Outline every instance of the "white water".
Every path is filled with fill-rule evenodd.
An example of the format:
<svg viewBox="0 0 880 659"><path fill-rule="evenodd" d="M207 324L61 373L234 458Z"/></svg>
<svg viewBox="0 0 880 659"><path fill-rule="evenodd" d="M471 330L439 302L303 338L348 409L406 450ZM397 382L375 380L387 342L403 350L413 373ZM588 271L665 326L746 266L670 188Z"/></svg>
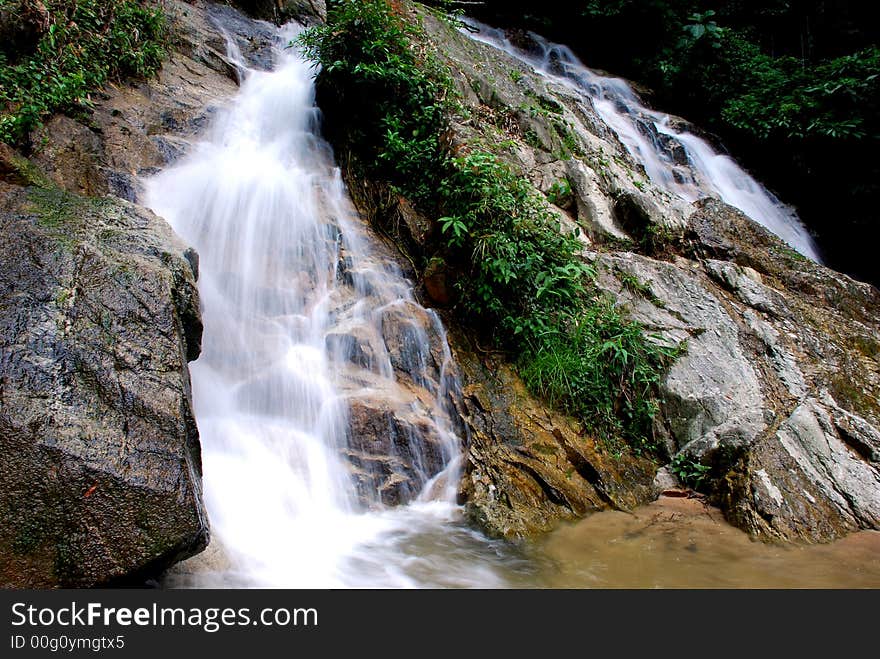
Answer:
<svg viewBox="0 0 880 659"><path fill-rule="evenodd" d="M527 53L513 45L503 32L469 19L468 24L479 32L465 31L473 38L501 50L522 61L553 80L585 95L603 120L615 133L633 157L643 165L648 176L657 185L689 202L706 197L716 197L737 208L781 238L804 255L820 263L819 252L813 240L793 209L784 204L745 171L729 156L719 153L706 141L694 134L672 126L668 115L647 108L625 80L601 75L585 67L568 47L551 43L536 34L529 33L539 52ZM675 157L676 150L686 155L684 159Z"/></svg>
<svg viewBox="0 0 880 659"><path fill-rule="evenodd" d="M409 284L396 268L374 252L349 202L328 148L316 132L312 68L291 49L277 48L274 72L250 71L230 39L229 57L239 65L243 80L240 93L218 118L206 140L182 161L146 182L146 202L199 252L204 331L202 356L191 365L194 405L202 443L205 499L212 529L212 549L190 566L177 585L283 587L502 586L497 546L466 527L454 500L461 440L451 430L445 402L455 384L443 327L435 315L416 304ZM359 439L348 433L349 407L356 401L372 401L377 409L427 421L430 446L418 434L404 439L409 454L389 452L411 464L413 488L402 490L410 504L385 508L368 465L355 468L350 458ZM356 365L328 336L357 336L369 358ZM389 318L406 332L407 355L389 352L384 334ZM403 386L392 362L407 357L412 384ZM433 355L441 355L437 375L427 367ZM285 45L297 30L288 27L278 38Z"/></svg>

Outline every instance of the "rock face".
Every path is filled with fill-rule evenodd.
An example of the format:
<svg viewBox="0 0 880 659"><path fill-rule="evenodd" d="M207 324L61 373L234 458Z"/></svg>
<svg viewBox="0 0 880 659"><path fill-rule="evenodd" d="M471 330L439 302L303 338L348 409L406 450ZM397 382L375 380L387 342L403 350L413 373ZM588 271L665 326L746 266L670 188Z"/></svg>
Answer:
<svg viewBox="0 0 880 659"><path fill-rule="evenodd" d="M199 447L190 405L186 362L198 356L200 327L195 281L197 260L158 217L136 206L140 179L182 155L238 81L220 25L254 67L268 67L273 28L213 2L166 0L173 53L156 80L109 88L99 95L89 125L64 116L51 119L32 139L31 162L0 148L0 257L5 265L0 279L0 583L9 586L87 586L151 572L205 547L208 528L201 502ZM880 293L805 260L734 209L709 199L691 207L655 187L590 105L568 88L549 83L521 63L425 15L422 22L451 64L470 119L455 126L448 139L454 145L476 140L510 145L501 155L553 203L564 226L583 228L586 257L597 266L597 286L615 296L649 331L689 346L661 383L662 406L655 429L676 461L700 463L711 469L701 488L721 505L730 521L764 539L823 541L859 528L880 528ZM335 383L348 409L348 444L340 447L365 505L391 505L411 500L448 460L450 432L466 441L459 495L473 518L492 534L520 539L603 508L631 509L656 497L656 463L599 444L576 423L530 395L509 364L475 344L447 313L449 344L436 315L417 306L408 290L385 290L381 273L398 266L418 280L426 300L455 309L454 274L429 249L437 223L367 181L349 180L358 206L369 220L398 229L392 246L363 226L354 244L369 242L373 263L342 256L337 273L345 285L330 303L335 321L325 340L337 366ZM320 21L323 2L242 2L269 21L292 15ZM379 315L365 314L359 299L381 300ZM428 264L423 273L410 270L406 252ZM560 181L568 181L570 192L560 197Z"/></svg>
<svg viewBox="0 0 880 659"><path fill-rule="evenodd" d="M0 48L10 61L15 62L21 56L34 52L40 39L49 30L50 22L49 12L41 0L13 0L0 7Z"/></svg>
<svg viewBox="0 0 880 659"><path fill-rule="evenodd" d="M109 87L94 95L95 107L87 124L64 116L57 116L49 120L30 137L34 148L31 158L61 188L76 193L96 196L110 194L135 202L140 192L140 177L148 176L188 151L192 138L207 127L219 103L233 95L237 88L238 72L227 56L227 41L219 27L225 29L251 65L266 68L270 65L274 35L272 26L248 19L231 7L196 0L192 2L170 0L162 4L169 30L170 54L156 78Z"/></svg>
<svg viewBox="0 0 880 659"><path fill-rule="evenodd" d="M880 295L877 290L806 260L737 210L710 199L688 208L654 187L589 105L497 51L486 49L437 23L426 23L457 70L467 72L468 83L459 86L477 116L509 117L502 125L514 143L509 160L543 192L562 177L569 180L574 198L561 213L586 230L594 244L585 254L598 267L598 285L631 310L631 316L668 341L687 341L687 352L671 368L662 382L656 432L666 440L670 456L712 467L706 490L721 504L730 522L765 539L824 541L859 528L880 528L880 475L877 452L880 423L880 321ZM495 122L478 126L483 133L497 130ZM569 139L560 141L559 123L567 128ZM468 139L475 128L464 127L461 139Z"/></svg>
<svg viewBox="0 0 880 659"><path fill-rule="evenodd" d="M412 501L460 450L460 440L455 435L452 402L456 394L457 370L447 345L445 332L438 317L415 302L410 285L399 273L399 255L352 212L345 237L347 244L359 246L357 258L343 254L337 275L340 285L329 304L331 321L324 340L334 364L334 385L344 398L348 415L347 442L340 450L354 480L360 500L366 506L395 505Z"/></svg>
<svg viewBox="0 0 880 659"><path fill-rule="evenodd" d="M880 465L877 454L880 423L880 294L877 290L806 260L736 210L714 201L703 201L692 218L682 249L689 259L681 264L692 284L701 287L705 301L723 306L726 324L736 329L735 354L725 358L711 354L708 324L698 304L681 310L681 321L690 326L689 353L671 372L665 384L666 418L674 443L687 455L713 467L712 491L731 521L754 534L780 539L827 540L857 529L880 527ZM692 414L702 424L676 427L673 421L695 402L708 396L725 403L708 415ZM710 371L716 381L741 380L727 396L705 380Z"/></svg>
<svg viewBox="0 0 880 659"><path fill-rule="evenodd" d="M452 334L456 360L460 368L463 387L460 412L468 439L467 457L460 495L472 517L491 533L513 539L526 537L549 530L561 520L574 520L601 509L630 510L655 498L653 483L656 467L651 461L626 454L617 456L597 443L576 421L553 411L530 395L511 367L499 355L481 355L464 336Z"/></svg>
<svg viewBox="0 0 880 659"><path fill-rule="evenodd" d="M670 453L682 453L679 458L712 467L707 491L719 502L730 520L751 533L767 538L816 541L832 539L853 530L880 526L880 474L877 457L880 370L877 362L880 333L876 312L880 307L879 291L808 261L738 211L717 201L701 201L677 247L679 254L667 261L631 253L596 253L601 285L631 308L633 317L667 339L687 340L687 352L669 371L660 389L664 403L656 432L667 439Z"/></svg>
<svg viewBox="0 0 880 659"><path fill-rule="evenodd" d="M518 60L471 39L427 14L420 21L450 66L469 118L454 126L447 138L454 149L473 143L507 145L497 151L554 204L564 227L580 227L586 236L584 256L597 267L597 287L615 297L650 332L667 341L686 341L687 352L670 368L660 387L661 409L654 426L674 464L661 470L666 483L681 464L698 463L711 470L699 487L721 505L730 521L762 539L825 541L860 528L880 528L880 388L880 293L805 259L740 212L714 199L688 204L655 187L590 104L578 94L539 75ZM615 457L584 435L572 420L560 418L528 395L510 367L498 355L485 355L458 330L450 332L454 353L461 366L464 394L460 410L469 441L461 499L489 531L516 538L605 506L627 508L655 496L654 467L641 460ZM352 179L360 207L387 230L395 230L400 245L428 265L421 274L424 297L442 306L451 302L438 284L438 262L431 250L437 227L388 195Z"/></svg>
<svg viewBox="0 0 880 659"><path fill-rule="evenodd" d="M0 218L0 468L0 582L6 587L90 586L155 570L204 548L209 531L201 500L201 469L198 436L191 409L187 361L199 356L201 331L193 257L162 220L127 202L110 198L87 199L53 188L4 186Z"/></svg>
<svg viewBox="0 0 880 659"><path fill-rule="evenodd" d="M324 21L327 13L325 0L235 0L234 4L251 15L261 19L273 21L280 24L290 20L295 20L306 25Z"/></svg>

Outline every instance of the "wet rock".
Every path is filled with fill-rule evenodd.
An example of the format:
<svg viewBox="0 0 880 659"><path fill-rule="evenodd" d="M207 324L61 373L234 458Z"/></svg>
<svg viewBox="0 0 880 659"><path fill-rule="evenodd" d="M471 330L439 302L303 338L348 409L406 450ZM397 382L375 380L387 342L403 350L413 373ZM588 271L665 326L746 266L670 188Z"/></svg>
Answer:
<svg viewBox="0 0 880 659"><path fill-rule="evenodd" d="M478 354L461 334L453 331L451 338L462 375L463 387L460 414L467 431L468 445L460 496L472 518L490 533L512 539L528 537L551 529L563 520L572 520L601 509L629 510L656 497L653 483L656 467L651 461L626 454L613 456L572 419L552 411L542 402L531 396L509 365L497 356Z"/></svg>
<svg viewBox="0 0 880 659"><path fill-rule="evenodd" d="M682 485L668 467L662 467L658 469L653 482L655 488L664 496L672 496L666 493L672 491L680 491Z"/></svg>
<svg viewBox="0 0 880 659"><path fill-rule="evenodd" d="M85 198L54 188L15 188L3 197L0 214L0 378L0 528L0 583L7 587L91 586L138 574L149 574L202 549L207 541L207 522L202 504L200 450L191 405L187 361L198 356L201 328L194 274L181 243L161 219L123 200Z"/></svg>
<svg viewBox="0 0 880 659"><path fill-rule="evenodd" d="M345 331L335 330L325 335L325 344L327 352L334 361L347 361L367 369L372 369L376 362L376 356L372 344L372 338L365 328L353 327Z"/></svg>
<svg viewBox="0 0 880 659"><path fill-rule="evenodd" d="M434 224L426 217L420 213L404 198L398 198L395 210L395 216L391 221L396 225L397 233L414 246L424 246L434 229Z"/></svg>
<svg viewBox="0 0 880 659"><path fill-rule="evenodd" d="M283 0L279 3L282 5L282 13L287 16L302 23L308 24L323 23L326 19L327 15L326 0Z"/></svg>
<svg viewBox="0 0 880 659"><path fill-rule="evenodd" d="M140 191L140 183L136 178L129 174L123 172L107 171L107 183L109 194L133 203L137 201Z"/></svg>
<svg viewBox="0 0 880 659"><path fill-rule="evenodd" d="M410 382L419 387L425 387L436 392L439 386L444 359L442 341L437 330L437 319L422 307L413 302L401 302L386 309L382 316L381 322L382 334L392 366L398 379Z"/></svg>
<svg viewBox="0 0 880 659"><path fill-rule="evenodd" d="M430 260L425 268L422 281L426 293L429 299L434 303L442 307L448 306L453 302L454 291L450 279L450 274L444 261L438 257Z"/></svg>
<svg viewBox="0 0 880 659"><path fill-rule="evenodd" d="M325 0L235 0L234 4L255 17L281 24L289 20L294 20L307 25L325 22L327 13Z"/></svg>
<svg viewBox="0 0 880 659"><path fill-rule="evenodd" d="M353 467L352 471L361 500L368 504L396 505L412 501L430 479L441 471L450 457L444 450L444 440L427 410L408 408L396 399L372 395L353 398L349 401L349 433L348 446L343 452L344 457Z"/></svg>
<svg viewBox="0 0 880 659"><path fill-rule="evenodd" d="M244 55L265 68L269 63L274 34L272 27L247 19L231 7L222 8L202 0L188 2L169 0L162 5L167 18L171 55L164 63L158 75L146 81L117 84L93 96L95 107L87 123L66 116L57 116L49 120L30 137L34 147L33 160L64 190L91 195L114 194L130 201L137 198L139 177L156 171L188 150L188 141L205 129L218 101L232 96L236 90L237 74L226 58L226 42L219 26L228 30L238 42Z"/></svg>
<svg viewBox="0 0 880 659"><path fill-rule="evenodd" d="M825 405L811 398L798 406L773 434L768 434L737 456L730 466L720 487L720 501L724 504L726 517L753 534L771 538L825 541L861 528L876 528L880 519L880 477L876 468L854 455L833 426Z"/></svg>
<svg viewBox="0 0 880 659"><path fill-rule="evenodd" d="M33 143L41 145L34 153L33 160L60 187L68 191L89 196L99 196L108 193L107 178L101 170L101 166L104 160L103 145L99 135L74 119L61 115L56 115L35 131L31 138Z"/></svg>
<svg viewBox="0 0 880 659"><path fill-rule="evenodd" d="M11 186L26 186L31 185L42 186L49 185L48 179L42 170L5 143L0 143L0 181Z"/></svg>
<svg viewBox="0 0 880 659"><path fill-rule="evenodd" d="M207 14L210 20L209 25L218 26L231 36L249 66L262 70L270 70L273 63L273 48L276 43L276 31L272 25L252 20L234 8L227 5L212 3L207 3ZM215 49L223 53L227 52L225 47Z"/></svg>
<svg viewBox="0 0 880 659"><path fill-rule="evenodd" d="M421 16L426 30L451 65L453 80L470 117L452 125L443 140L457 154L475 142L507 145L498 154L553 202L553 183L566 179L574 196L557 212L565 228L576 222L588 237L584 254L597 269L596 284L657 340L687 347L659 384L661 406L654 429L668 452L710 467L701 489L722 506L730 521L765 539L827 540L857 528L877 528L877 459L880 434L880 292L808 261L757 224L724 203L707 199L691 205L655 187L590 103L566 87L548 81L500 51L475 42L429 14ZM628 509L671 487L669 469L655 481L656 463L626 455L616 456L596 442L575 423L529 395L504 358L481 350L458 329L450 339L462 372L463 396L456 399L457 415L468 442L460 497L475 520L497 536L523 537L605 507ZM360 180L347 174L357 205L372 222L386 230L422 271L426 296L441 304L444 296L429 257L437 251L427 219L398 211L402 206L381 183ZM425 349L426 318L406 308L391 310L380 328L392 368L417 401L433 390L442 364L437 349ZM373 479L368 489L398 491L408 476L401 455L387 454L381 483ZM662 142L663 136L645 122L646 137ZM362 274L349 266L345 274L356 284ZM433 374L418 381L406 375L414 370ZM370 440L380 457L389 445ZM669 153L681 165L682 153ZM367 438L380 432L368 427Z"/></svg>

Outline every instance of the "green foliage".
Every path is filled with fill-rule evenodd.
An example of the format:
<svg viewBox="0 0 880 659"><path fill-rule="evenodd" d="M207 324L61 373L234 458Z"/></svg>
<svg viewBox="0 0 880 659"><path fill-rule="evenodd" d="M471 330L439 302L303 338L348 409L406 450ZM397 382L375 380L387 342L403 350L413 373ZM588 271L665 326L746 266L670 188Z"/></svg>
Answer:
<svg viewBox="0 0 880 659"><path fill-rule="evenodd" d="M12 144L21 143L39 122L53 112L68 112L90 107L89 94L110 80L128 76L150 76L160 67L163 56L164 18L159 8L147 8L142 2L117 0L46 0L45 4L50 14L49 29L39 42L36 51L17 61L9 61L10 54L0 52L0 140Z"/></svg>
<svg viewBox="0 0 880 659"><path fill-rule="evenodd" d="M811 66L794 57L776 57L763 53L757 45L733 31L720 29L710 47L692 38L682 40L660 63L668 87L693 97L711 108L717 119L731 128L762 141L777 138L803 140L814 136L840 141L864 138L878 130L876 118L880 103L880 49L875 47Z"/></svg>
<svg viewBox="0 0 880 659"><path fill-rule="evenodd" d="M650 422L658 409L654 392L664 367L679 354L681 347L667 345L658 337L646 337L642 326L627 319L621 309L608 298L601 296L587 304L570 321L530 340L528 349L520 353L520 370L527 385L567 412L587 421L592 429L609 438L622 437L636 452L657 450Z"/></svg>
<svg viewBox="0 0 880 659"><path fill-rule="evenodd" d="M688 23L684 25L684 30L687 34L690 40L694 42L705 40L710 42L712 47L718 48L722 46L720 40L724 32L724 28L719 27L716 22L712 20L716 13L713 9L703 12L695 12L688 17Z"/></svg>
<svg viewBox="0 0 880 659"><path fill-rule="evenodd" d="M529 388L608 436L622 436L639 450L651 448L650 419L656 409L652 392L665 361L675 351L647 339L639 325L625 320L620 310L603 298L589 295L594 271L581 257L582 245L577 234L565 231L541 194L493 153L468 145L453 153L443 139L452 112L450 76L432 54L420 30L401 16L407 5L383 0L341 0L330 5L327 25L308 29L298 40L308 55L322 66L317 85L327 121L327 134L353 157L353 163L369 176L387 181L415 202L423 213L439 218L435 249L457 274L458 312L462 318L516 358ZM576 141L561 121L553 123L570 152L577 149ZM561 199L572 194L568 181L562 181L550 192ZM558 112L559 105L548 99L536 107L549 114Z"/></svg>
<svg viewBox="0 0 880 659"><path fill-rule="evenodd" d="M495 328L494 341L514 349L529 339L547 332L556 324L560 316L575 308L584 289L584 279L592 271L578 256L581 246L577 236L560 231L559 220L551 214L540 197L526 180L516 175L493 154L483 151L473 151L467 155L450 161L450 170L437 187L440 205L448 215L441 221L444 227L459 227L445 231L450 258L468 272L459 284L461 303L471 317L475 317Z"/></svg>
<svg viewBox="0 0 880 659"><path fill-rule="evenodd" d="M733 127L748 132L761 139L766 139L778 134L784 137L802 139L815 135L836 140L862 139L878 128L876 120L880 95L880 49L873 48L807 68L794 58L774 58L756 53L751 60L745 89L722 105L722 118Z"/></svg>
<svg viewBox="0 0 880 659"><path fill-rule="evenodd" d="M320 64L322 68L318 81L319 92L332 97L332 102L321 104L332 120L334 112L345 116L342 120L329 122L343 132L337 137L358 156L367 173L405 187L418 201L428 199L432 192L430 172L444 159L440 139L446 124L447 98L450 87L447 75L423 44L420 31L402 18L386 0L342 0L329 4L327 23L303 32L298 41L307 56Z"/></svg>
<svg viewBox="0 0 880 659"><path fill-rule="evenodd" d="M553 183L548 191L547 196L549 202L557 206L564 207L572 195L572 190L570 182L566 177Z"/></svg>
<svg viewBox="0 0 880 659"><path fill-rule="evenodd" d="M670 464L670 470L683 484L697 491L708 476L711 470L710 466L702 464L690 456L683 453L679 453L673 459Z"/></svg>
<svg viewBox="0 0 880 659"><path fill-rule="evenodd" d="M880 267L873 241L865 239L876 231L876 210L880 187L880 165L874 154L880 134L880 38L877 3L818 0L548 0L538 4L523 0L488 0L474 11L487 23L532 29L555 41L569 44L588 65L633 79L652 90L652 103L665 111L682 116L716 134L742 164L786 202L794 206L811 231L817 235L826 264L876 284L880 281Z"/></svg>

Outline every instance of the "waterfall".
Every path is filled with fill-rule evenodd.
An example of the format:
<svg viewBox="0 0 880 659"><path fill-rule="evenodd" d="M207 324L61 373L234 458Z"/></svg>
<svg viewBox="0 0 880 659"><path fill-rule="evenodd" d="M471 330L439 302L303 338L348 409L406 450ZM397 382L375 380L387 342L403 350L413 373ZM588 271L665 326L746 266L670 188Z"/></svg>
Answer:
<svg viewBox="0 0 880 659"><path fill-rule="evenodd" d="M526 52L514 46L502 31L469 19L467 34L473 38L503 51L532 67L543 75L585 96L605 123L612 129L629 152L645 169L647 175L655 184L689 202L706 197L716 197L737 208L775 234L805 256L820 262L819 252L811 236L793 209L783 203L727 155L719 153L705 140L682 127L674 125L669 116L646 107L629 84L622 79L600 75L584 66L567 46L552 43L533 33L528 33L535 47L533 52Z"/></svg>
<svg viewBox="0 0 880 659"><path fill-rule="evenodd" d="M250 70L230 38L228 56L240 71L241 91L216 118L208 135L184 159L145 182L145 202L199 252L204 332L202 355L191 366L194 407L202 441L205 500L212 529L211 549L182 585L287 587L500 585L492 543L467 527L455 502L462 441L454 432L448 405L458 383L440 318L415 302L411 285L354 212L328 146L317 133L319 114L314 104L313 66L287 45L300 28L289 26L280 30L273 71Z"/></svg>

